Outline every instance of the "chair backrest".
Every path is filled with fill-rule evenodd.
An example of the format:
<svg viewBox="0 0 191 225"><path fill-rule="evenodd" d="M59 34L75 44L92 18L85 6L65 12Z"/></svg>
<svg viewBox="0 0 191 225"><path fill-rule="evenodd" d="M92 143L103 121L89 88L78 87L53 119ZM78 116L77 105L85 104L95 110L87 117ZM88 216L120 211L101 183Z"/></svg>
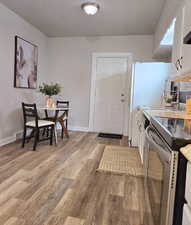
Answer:
<svg viewBox="0 0 191 225"><path fill-rule="evenodd" d="M61 101L57 100L57 104L56 102L57 107L69 107L69 101Z"/></svg>
<svg viewBox="0 0 191 225"><path fill-rule="evenodd" d="M29 120L35 120L36 127L38 127L38 115L37 111L36 104L30 104L22 103L23 114L24 122L24 126L28 121Z"/></svg>

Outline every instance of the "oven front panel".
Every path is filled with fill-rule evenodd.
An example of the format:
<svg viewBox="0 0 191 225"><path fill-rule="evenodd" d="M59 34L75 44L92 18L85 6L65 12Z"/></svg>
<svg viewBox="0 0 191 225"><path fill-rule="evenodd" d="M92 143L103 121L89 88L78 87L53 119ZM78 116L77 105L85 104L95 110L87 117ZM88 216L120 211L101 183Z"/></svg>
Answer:
<svg viewBox="0 0 191 225"><path fill-rule="evenodd" d="M162 196L162 192L163 184L165 179L164 176L168 174L164 172L169 169L164 165L163 164L159 156L152 145L152 144L149 143L148 156L148 164L147 181L148 193L148 197L150 209L150 214L153 225L160 225L162 220L161 215Z"/></svg>
<svg viewBox="0 0 191 225"><path fill-rule="evenodd" d="M147 212L149 212L147 215L148 219L147 224L145 223L144 225L150 224L155 225L172 225L174 199L176 183L176 175L177 165L175 165L178 159L174 156L175 152L170 152L168 147L164 143L160 136L154 132L147 132L145 146L145 150L147 153L147 161L146 165L147 175L145 181L145 196L147 203Z"/></svg>

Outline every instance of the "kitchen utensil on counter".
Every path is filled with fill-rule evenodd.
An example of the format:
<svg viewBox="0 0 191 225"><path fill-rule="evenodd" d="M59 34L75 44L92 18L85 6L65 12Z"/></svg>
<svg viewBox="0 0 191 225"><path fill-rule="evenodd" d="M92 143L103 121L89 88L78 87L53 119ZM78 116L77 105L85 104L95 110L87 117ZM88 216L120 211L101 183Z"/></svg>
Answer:
<svg viewBox="0 0 191 225"><path fill-rule="evenodd" d="M191 115L191 95L187 95L186 98L186 113L189 115Z"/></svg>

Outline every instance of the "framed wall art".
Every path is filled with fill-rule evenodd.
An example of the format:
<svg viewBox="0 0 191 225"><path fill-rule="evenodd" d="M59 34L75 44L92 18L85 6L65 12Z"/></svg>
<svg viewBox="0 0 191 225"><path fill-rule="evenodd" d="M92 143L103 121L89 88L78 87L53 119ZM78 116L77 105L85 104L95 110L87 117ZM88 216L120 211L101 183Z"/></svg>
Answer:
<svg viewBox="0 0 191 225"><path fill-rule="evenodd" d="M25 40L18 36L15 36L15 62L14 81L14 87L17 88L23 88L36 89L37 87L37 74L38 54L38 47L35 45Z"/></svg>

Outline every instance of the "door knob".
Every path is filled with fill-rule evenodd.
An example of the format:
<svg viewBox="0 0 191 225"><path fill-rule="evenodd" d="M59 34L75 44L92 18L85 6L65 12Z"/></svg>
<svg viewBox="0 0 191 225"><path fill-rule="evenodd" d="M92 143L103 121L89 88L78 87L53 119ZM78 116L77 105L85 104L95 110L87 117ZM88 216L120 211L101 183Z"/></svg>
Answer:
<svg viewBox="0 0 191 225"><path fill-rule="evenodd" d="M125 100L123 99L121 99L121 102L125 102Z"/></svg>
<svg viewBox="0 0 191 225"><path fill-rule="evenodd" d="M121 96L123 97L124 95L122 92Z"/></svg>

